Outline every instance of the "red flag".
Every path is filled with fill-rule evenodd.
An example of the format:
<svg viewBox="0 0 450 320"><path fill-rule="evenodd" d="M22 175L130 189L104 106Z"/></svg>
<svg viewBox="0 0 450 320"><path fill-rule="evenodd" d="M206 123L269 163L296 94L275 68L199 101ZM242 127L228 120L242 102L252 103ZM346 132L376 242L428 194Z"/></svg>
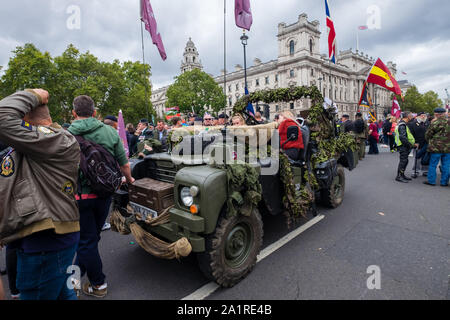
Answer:
<svg viewBox="0 0 450 320"><path fill-rule="evenodd" d="M248 30L249 32L253 21L252 19L252 15L250 5L250 0L235 0L235 17L236 25L239 27Z"/></svg>
<svg viewBox="0 0 450 320"><path fill-rule="evenodd" d="M382 59L378 59L372 68L370 72L368 77L367 82L376 84L387 89L388 90L402 97L402 92L395 78L394 78L389 70L381 60Z"/></svg>
<svg viewBox="0 0 450 320"><path fill-rule="evenodd" d="M141 0L141 20L145 23L145 28L150 34L152 38L153 44L156 45L163 60L167 60L167 57L160 33L158 32L156 20L149 0Z"/></svg>
<svg viewBox="0 0 450 320"><path fill-rule="evenodd" d="M396 98L394 96L393 103L391 111L391 115L395 116L396 118L400 118L401 116L401 108Z"/></svg>

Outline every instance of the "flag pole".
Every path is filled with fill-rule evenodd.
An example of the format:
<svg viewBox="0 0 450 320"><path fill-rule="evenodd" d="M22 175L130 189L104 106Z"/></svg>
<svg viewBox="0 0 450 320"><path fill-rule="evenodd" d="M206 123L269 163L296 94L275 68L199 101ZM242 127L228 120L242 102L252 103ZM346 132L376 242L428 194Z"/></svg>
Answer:
<svg viewBox="0 0 450 320"><path fill-rule="evenodd" d="M359 51L359 27L357 30L357 44L356 49L358 53Z"/></svg>
<svg viewBox="0 0 450 320"><path fill-rule="evenodd" d="M225 103L225 107L224 112L225 112L227 105L227 97L226 93L227 87L227 80L226 76L227 72L226 67L226 0L224 0L224 87Z"/></svg>
<svg viewBox="0 0 450 320"><path fill-rule="evenodd" d="M141 39L142 47L143 63L145 69L145 51L144 42L143 29L143 25L142 16L140 20L141 32ZM149 119L148 99L148 91L146 85L144 81L145 97L145 105L146 109L147 119ZM144 74L144 79L145 77L145 72ZM142 0L139 2L141 3ZM146 80L145 78L144 80Z"/></svg>

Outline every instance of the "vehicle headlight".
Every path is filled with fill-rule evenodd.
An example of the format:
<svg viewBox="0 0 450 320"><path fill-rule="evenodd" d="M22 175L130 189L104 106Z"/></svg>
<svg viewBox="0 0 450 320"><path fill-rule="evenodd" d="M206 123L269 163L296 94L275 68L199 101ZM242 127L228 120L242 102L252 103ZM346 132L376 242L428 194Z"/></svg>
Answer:
<svg viewBox="0 0 450 320"><path fill-rule="evenodd" d="M192 195L191 194L190 189L189 187L185 187L183 188L182 188L180 193L180 197L183 203L186 207L190 207L193 203L194 200Z"/></svg>

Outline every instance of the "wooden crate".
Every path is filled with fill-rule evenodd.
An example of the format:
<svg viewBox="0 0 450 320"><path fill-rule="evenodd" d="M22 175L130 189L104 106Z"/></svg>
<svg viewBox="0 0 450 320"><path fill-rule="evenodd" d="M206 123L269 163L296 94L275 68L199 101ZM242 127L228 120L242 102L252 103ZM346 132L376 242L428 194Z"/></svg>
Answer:
<svg viewBox="0 0 450 320"><path fill-rule="evenodd" d="M166 209L174 204L174 197L173 193L174 189L174 185L166 182L158 181L153 179L147 178L137 180L134 184L129 186L129 201L133 202L153 210L160 214Z"/></svg>

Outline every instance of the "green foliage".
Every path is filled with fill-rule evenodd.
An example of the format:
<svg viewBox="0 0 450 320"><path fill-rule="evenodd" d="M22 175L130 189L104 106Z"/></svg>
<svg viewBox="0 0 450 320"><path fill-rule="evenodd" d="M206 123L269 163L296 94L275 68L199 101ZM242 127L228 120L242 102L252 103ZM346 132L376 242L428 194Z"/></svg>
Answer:
<svg viewBox="0 0 450 320"><path fill-rule="evenodd" d="M422 95L418 90L416 86L412 86L412 87L408 89L405 95L404 100L398 99L400 106L403 111L410 111L415 113L422 112L433 113L434 108L442 107L444 102L439 98L438 94L433 91L429 91Z"/></svg>
<svg viewBox="0 0 450 320"><path fill-rule="evenodd" d="M177 77L175 83L168 88L167 95L168 100L166 104L167 107L179 106L181 112L186 113L192 112L192 108L196 114L203 115L210 106L213 112L217 112L225 107L225 96L222 89L214 80L211 76L200 70L196 69L186 72Z"/></svg>
<svg viewBox="0 0 450 320"><path fill-rule="evenodd" d="M99 61L97 57L88 52L82 53L72 45L68 46L64 53L60 56L52 58L48 52L42 53L32 44L27 44L22 47L17 47L10 59L8 66L0 82L0 97L5 97L17 91L27 88L42 88L48 90L50 94L49 106L53 120L59 122L70 122L73 99L79 95L88 95L93 98L101 116L112 115L117 115L119 110L122 109L125 121L135 123L140 119L147 116L147 107L150 115L154 113L149 100L151 93L151 88L149 80L151 66L129 61L122 63L117 60L111 63Z"/></svg>
<svg viewBox="0 0 450 320"><path fill-rule="evenodd" d="M243 97L237 101L235 105L233 110L234 114L241 114L249 103L263 102L267 103L280 102L284 101L286 102L298 100L304 98L311 98L314 104L321 105L324 100L322 95L319 90L315 86L309 87L301 87L297 87L283 88L272 90L267 90L257 91Z"/></svg>

